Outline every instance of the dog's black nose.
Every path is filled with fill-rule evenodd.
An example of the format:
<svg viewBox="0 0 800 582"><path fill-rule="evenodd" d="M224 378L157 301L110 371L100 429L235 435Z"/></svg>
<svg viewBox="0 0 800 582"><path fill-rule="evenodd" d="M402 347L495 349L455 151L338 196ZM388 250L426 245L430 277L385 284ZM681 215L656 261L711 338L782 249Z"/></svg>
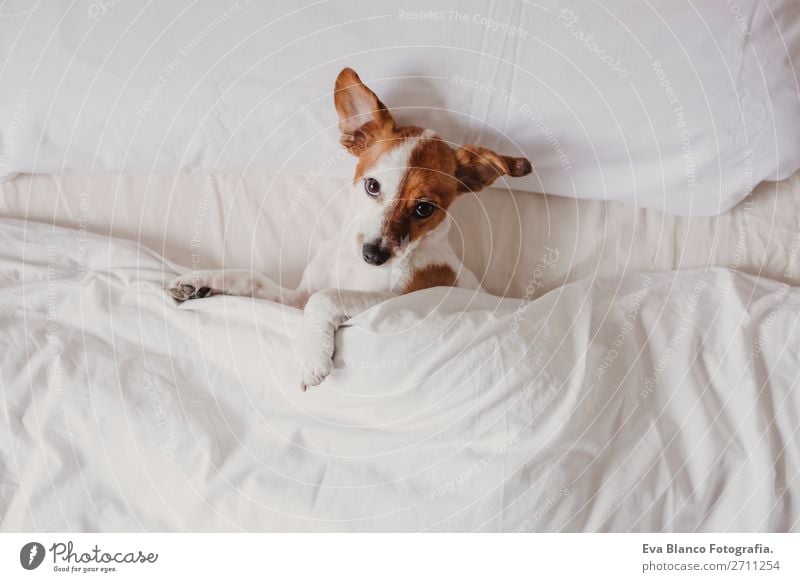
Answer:
<svg viewBox="0 0 800 582"><path fill-rule="evenodd" d="M390 252L380 247L379 245L371 243L363 244L362 250L362 254L365 261L366 262L373 265L382 265L390 258Z"/></svg>

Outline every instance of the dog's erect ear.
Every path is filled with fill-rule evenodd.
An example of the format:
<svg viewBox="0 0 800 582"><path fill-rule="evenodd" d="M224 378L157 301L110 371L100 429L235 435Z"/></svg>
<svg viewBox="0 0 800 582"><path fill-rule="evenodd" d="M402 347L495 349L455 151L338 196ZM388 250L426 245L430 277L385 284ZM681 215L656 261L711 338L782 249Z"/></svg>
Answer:
<svg viewBox="0 0 800 582"><path fill-rule="evenodd" d="M456 150L456 158L457 164L455 176L459 182L458 187L461 192L468 191L477 192L490 185L499 177L505 175L516 177L528 175L533 170L530 161L526 159L500 155L489 149L472 145L466 145Z"/></svg>
<svg viewBox="0 0 800 582"><path fill-rule="evenodd" d="M340 142L354 155L358 155L377 140L390 137L395 128L395 123L391 115L385 106L378 98L361 80L354 70L345 67L339 74L336 80L334 94L334 100L339 119L339 127L341 134Z"/></svg>

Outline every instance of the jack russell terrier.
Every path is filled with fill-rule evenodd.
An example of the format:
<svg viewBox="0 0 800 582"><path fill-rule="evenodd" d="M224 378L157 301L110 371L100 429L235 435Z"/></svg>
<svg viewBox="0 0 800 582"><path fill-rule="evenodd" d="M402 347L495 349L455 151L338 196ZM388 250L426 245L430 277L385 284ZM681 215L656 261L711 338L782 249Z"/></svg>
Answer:
<svg viewBox="0 0 800 582"><path fill-rule="evenodd" d="M339 235L323 244L305 271L297 290L284 289L268 278L246 270L196 271L178 278L168 285L168 292L179 301L221 294L265 299L304 309L300 357L303 366L301 389L321 384L333 369L334 336L337 328L350 318L391 297L437 286L451 286L480 289L477 277L463 266L447 241L451 220L447 209L461 192L477 192L504 175L517 177L529 174L533 168L527 159L500 155L486 148L471 145L453 148L433 131L411 126L398 127L387 108L350 67L343 69L336 79L334 94L342 145L359 160L349 197L355 220Z"/></svg>

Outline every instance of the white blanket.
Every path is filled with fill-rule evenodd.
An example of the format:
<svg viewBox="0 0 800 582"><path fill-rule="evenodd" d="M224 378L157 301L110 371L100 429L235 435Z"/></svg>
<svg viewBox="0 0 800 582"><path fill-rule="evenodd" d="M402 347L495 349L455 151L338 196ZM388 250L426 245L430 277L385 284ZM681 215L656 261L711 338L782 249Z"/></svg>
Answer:
<svg viewBox="0 0 800 582"><path fill-rule="evenodd" d="M323 386L306 394L297 391L292 338L302 314L297 310L243 298L213 297L176 306L160 289L176 267L136 244L76 231L8 220L0 223L0 415L0 522L4 530L502 530L506 531L597 530L797 530L800 517L798 356L800 289L722 269L626 276L622 279L571 283L531 302L436 288L389 301L357 317L337 335L336 371Z"/></svg>

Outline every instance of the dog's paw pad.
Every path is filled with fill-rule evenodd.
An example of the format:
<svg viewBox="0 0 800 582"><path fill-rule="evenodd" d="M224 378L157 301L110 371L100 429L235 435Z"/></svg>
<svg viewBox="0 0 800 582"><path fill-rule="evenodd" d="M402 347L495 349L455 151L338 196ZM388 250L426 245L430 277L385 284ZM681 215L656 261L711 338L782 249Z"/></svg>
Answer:
<svg viewBox="0 0 800 582"><path fill-rule="evenodd" d="M202 298L209 296L213 290L207 286L197 286L178 281L167 287L167 292L175 299L179 301L185 301L193 299Z"/></svg>

